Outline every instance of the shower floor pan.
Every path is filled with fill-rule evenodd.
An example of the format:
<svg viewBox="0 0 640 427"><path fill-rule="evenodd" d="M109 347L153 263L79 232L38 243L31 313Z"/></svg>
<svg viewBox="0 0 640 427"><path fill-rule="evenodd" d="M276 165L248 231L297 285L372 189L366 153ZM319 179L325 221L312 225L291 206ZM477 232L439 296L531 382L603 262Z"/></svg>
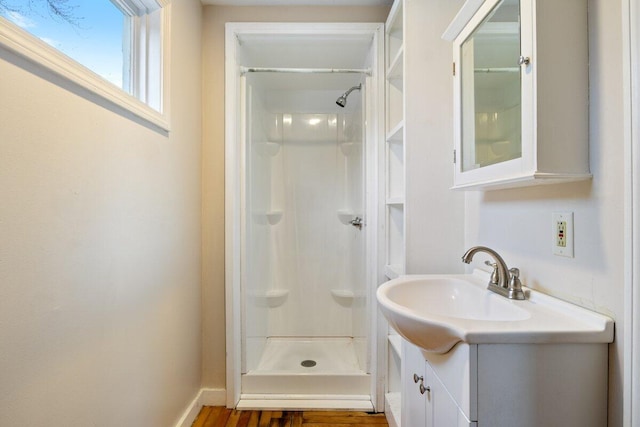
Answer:
<svg viewBox="0 0 640 427"><path fill-rule="evenodd" d="M242 390L243 398L280 398L294 395L318 398L338 397L342 400L366 398L370 401L370 375L360 368L352 338L268 338L261 360L256 369L248 372L242 376Z"/></svg>

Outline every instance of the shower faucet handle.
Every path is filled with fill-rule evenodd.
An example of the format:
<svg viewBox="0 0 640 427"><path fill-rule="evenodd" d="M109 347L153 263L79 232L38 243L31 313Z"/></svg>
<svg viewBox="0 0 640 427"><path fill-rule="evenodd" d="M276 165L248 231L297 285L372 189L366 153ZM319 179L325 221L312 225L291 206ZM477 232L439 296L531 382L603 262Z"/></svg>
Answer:
<svg viewBox="0 0 640 427"><path fill-rule="evenodd" d="M357 216L356 217L356 218L350 221L350 224L359 229L360 230L361 230L364 224L363 223L363 219Z"/></svg>

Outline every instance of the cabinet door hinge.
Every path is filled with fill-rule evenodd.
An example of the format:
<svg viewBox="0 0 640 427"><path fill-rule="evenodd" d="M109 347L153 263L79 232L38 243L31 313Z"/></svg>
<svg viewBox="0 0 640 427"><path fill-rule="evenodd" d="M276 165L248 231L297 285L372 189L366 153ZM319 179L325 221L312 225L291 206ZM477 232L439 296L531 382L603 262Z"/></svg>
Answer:
<svg viewBox="0 0 640 427"><path fill-rule="evenodd" d="M453 153L453 163L456 164L456 151L454 148Z"/></svg>
<svg viewBox="0 0 640 427"><path fill-rule="evenodd" d="M457 75L456 74L456 64L457 63L453 62L452 67L453 72L453 76Z"/></svg>

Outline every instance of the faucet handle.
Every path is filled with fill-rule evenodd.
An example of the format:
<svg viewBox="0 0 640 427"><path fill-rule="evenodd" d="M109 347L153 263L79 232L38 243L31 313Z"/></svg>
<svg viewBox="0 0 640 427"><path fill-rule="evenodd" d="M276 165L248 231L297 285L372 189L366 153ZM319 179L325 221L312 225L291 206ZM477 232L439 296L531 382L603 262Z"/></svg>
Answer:
<svg viewBox="0 0 640 427"><path fill-rule="evenodd" d="M491 275L490 283L496 285L498 284L498 267L497 263L486 260L484 264L493 268Z"/></svg>
<svg viewBox="0 0 640 427"><path fill-rule="evenodd" d="M519 276L520 272L518 268L509 268L510 277L508 287L509 298L519 300L524 300L525 298L524 292L522 290L522 285Z"/></svg>

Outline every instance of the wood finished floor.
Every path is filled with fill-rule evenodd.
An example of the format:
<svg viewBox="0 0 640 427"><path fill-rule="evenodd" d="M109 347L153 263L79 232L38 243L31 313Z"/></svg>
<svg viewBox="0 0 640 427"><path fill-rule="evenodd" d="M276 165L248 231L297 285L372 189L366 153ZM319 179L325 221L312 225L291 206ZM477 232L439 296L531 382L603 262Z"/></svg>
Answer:
<svg viewBox="0 0 640 427"><path fill-rule="evenodd" d="M340 411L265 411L233 410L222 407L214 407L204 406L191 427L331 427L359 427L375 425L379 427L384 427L388 425L384 414L370 414L362 412Z"/></svg>

